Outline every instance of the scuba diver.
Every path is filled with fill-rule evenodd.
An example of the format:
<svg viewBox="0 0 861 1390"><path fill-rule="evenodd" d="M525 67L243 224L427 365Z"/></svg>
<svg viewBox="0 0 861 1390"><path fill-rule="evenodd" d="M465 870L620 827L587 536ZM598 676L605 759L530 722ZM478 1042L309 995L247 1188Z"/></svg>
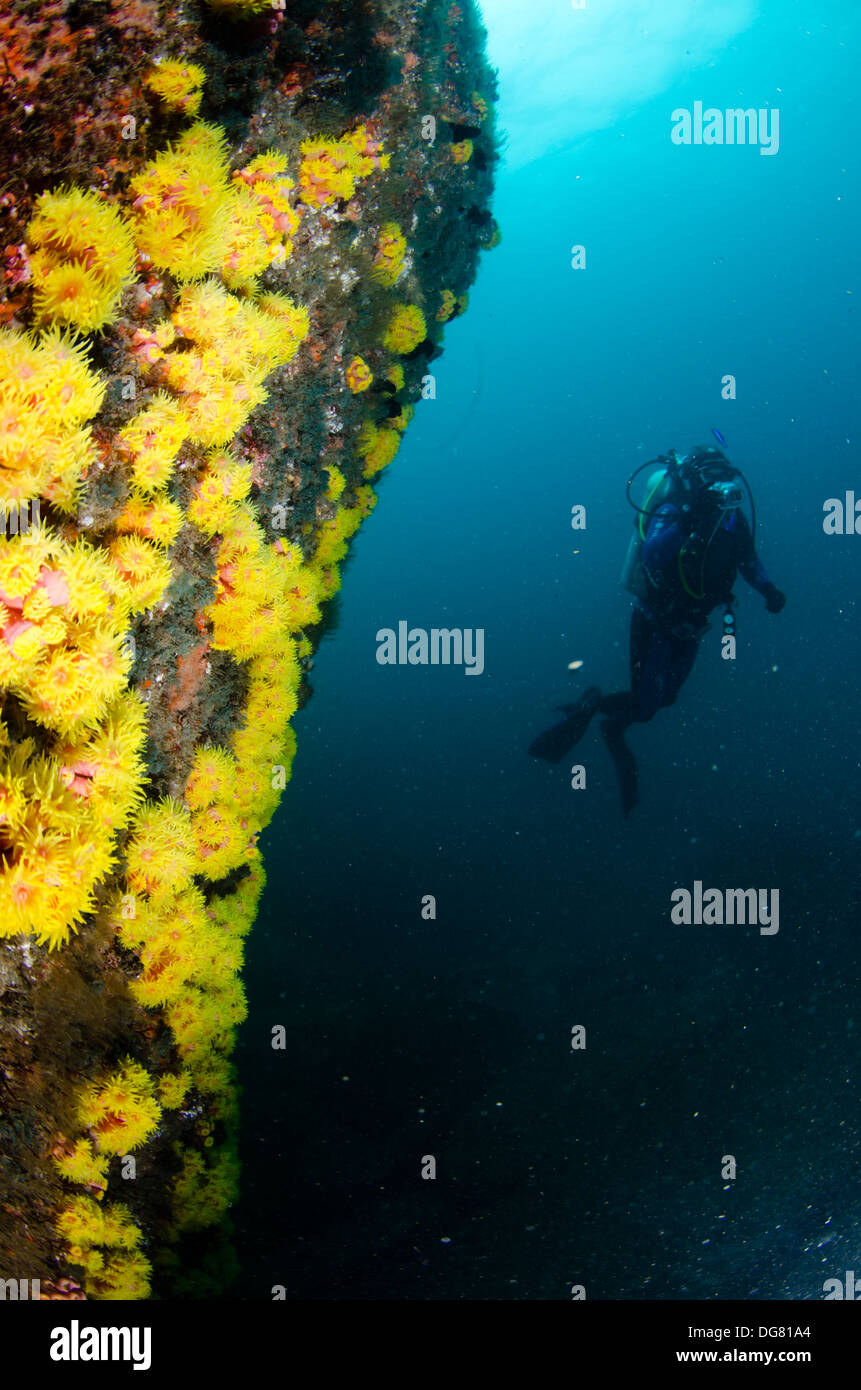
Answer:
<svg viewBox="0 0 861 1390"><path fill-rule="evenodd" d="M724 604L723 635L735 635L733 586L738 572L764 598L767 611L778 614L785 605L785 595L770 581L755 551L755 507L747 480L718 447L696 446L684 457L672 451L639 467L627 482L626 497L638 514L621 580L636 599L630 627L630 689L604 695L598 687L590 687L576 704L560 706L566 718L539 736L528 749L531 755L557 764L582 738L595 714L604 714L601 730L618 774L625 817L638 802L636 762L623 737L630 724L650 722L659 709L673 704L692 669L702 637L709 628L707 618L715 607ZM641 471L658 466L649 478L642 507L631 499L631 486ZM743 486L750 504L751 522L745 517ZM723 436L713 431L723 445Z"/></svg>

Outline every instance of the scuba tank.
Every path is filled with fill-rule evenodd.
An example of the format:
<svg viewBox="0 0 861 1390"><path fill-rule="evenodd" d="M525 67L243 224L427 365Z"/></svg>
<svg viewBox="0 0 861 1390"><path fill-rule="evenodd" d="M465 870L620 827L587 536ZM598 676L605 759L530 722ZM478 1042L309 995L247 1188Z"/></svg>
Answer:
<svg viewBox="0 0 861 1390"><path fill-rule="evenodd" d="M636 507L637 514L620 578L622 587L639 599L646 600L650 591L650 585L641 559L642 545L652 517L659 507L671 500L680 488L679 459L675 450L670 450L667 455L661 455L640 466L628 481L626 492L627 499L631 504L630 489L637 475L649 467L657 466L647 481L642 508Z"/></svg>
<svg viewBox="0 0 861 1390"><path fill-rule="evenodd" d="M641 465L629 478L626 489L626 498L637 514L621 575L621 585L640 600L645 601L654 596L654 587L642 562L642 546L652 518L660 507L672 501L683 515L689 518L689 533L682 554L695 562L704 558L714 530L710 528L707 535L699 534L703 500L708 494L718 514L722 510L721 499L723 493L726 507L741 501L742 493L735 480L744 483L751 509L751 532L755 540L756 519L755 506L750 488L741 470L732 465L720 449L696 448L689 457L680 456L675 449ZM631 488L636 477L648 468L654 469L647 482L642 505L636 505L631 496ZM689 588L680 564L681 584L694 596Z"/></svg>

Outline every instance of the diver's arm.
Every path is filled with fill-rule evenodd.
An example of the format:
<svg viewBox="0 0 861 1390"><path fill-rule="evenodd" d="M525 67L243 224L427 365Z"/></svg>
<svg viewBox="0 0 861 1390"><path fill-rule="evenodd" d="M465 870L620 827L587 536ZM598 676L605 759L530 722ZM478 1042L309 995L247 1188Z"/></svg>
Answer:
<svg viewBox="0 0 861 1390"><path fill-rule="evenodd" d="M651 518L642 547L641 555L642 563L653 577L659 580L671 573L683 540L678 509L673 504L663 504Z"/></svg>
<svg viewBox="0 0 861 1390"><path fill-rule="evenodd" d="M785 604L785 595L770 581L763 565L755 550L749 526L743 514L737 513L735 519L734 532L738 549L738 566L739 572L747 583L765 598L767 610L771 612L779 612Z"/></svg>
<svg viewBox="0 0 861 1390"><path fill-rule="evenodd" d="M773 586L770 581L759 557L753 552L749 557L739 562L739 571L747 583L759 593L764 596L767 590Z"/></svg>

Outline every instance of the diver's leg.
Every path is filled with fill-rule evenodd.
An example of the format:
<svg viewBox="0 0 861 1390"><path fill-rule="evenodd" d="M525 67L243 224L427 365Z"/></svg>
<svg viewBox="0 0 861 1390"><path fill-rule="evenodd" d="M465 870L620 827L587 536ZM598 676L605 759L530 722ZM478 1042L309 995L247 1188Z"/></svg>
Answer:
<svg viewBox="0 0 861 1390"><path fill-rule="evenodd" d="M648 669L649 656L656 636L656 628L639 608L635 608L631 618L630 633L630 654L631 690L612 693L602 698L599 709L606 716L601 725L602 735L613 760L619 783L623 813L627 817L638 801L638 785L636 761L623 736L629 725L642 719L644 690L648 692L648 682L644 688L644 674ZM645 718L652 717L647 711Z"/></svg>
<svg viewBox="0 0 861 1390"><path fill-rule="evenodd" d="M638 607L632 613L630 628L630 656L631 690L610 693L601 697L599 711L622 729L632 722L648 722L660 706L662 689L662 657L659 629Z"/></svg>
<svg viewBox="0 0 861 1390"><path fill-rule="evenodd" d="M601 695L598 687L590 687L575 704L560 707L567 714L564 719L537 737L529 747L530 755L541 758L549 762L558 763L580 740L586 732L593 716L600 707Z"/></svg>
<svg viewBox="0 0 861 1390"><path fill-rule="evenodd" d="M649 722L665 702L665 690L672 657L671 640L658 626L641 613L634 613L639 620L635 629L632 621L632 644L631 651L633 722Z"/></svg>
<svg viewBox="0 0 861 1390"><path fill-rule="evenodd" d="M635 719L633 697L631 691L619 691L602 696L598 708L598 712L607 717L624 729Z"/></svg>
<svg viewBox="0 0 861 1390"><path fill-rule="evenodd" d="M637 765L633 754L623 738L627 724L611 717L602 721L601 732L616 769L622 802L623 815L627 817L638 802L638 788Z"/></svg>
<svg viewBox="0 0 861 1390"><path fill-rule="evenodd" d="M629 653L631 680L631 690L636 705L638 694L649 653L653 646L658 632L656 625L643 611L639 606L635 606L631 618L629 638Z"/></svg>
<svg viewBox="0 0 861 1390"><path fill-rule="evenodd" d="M635 607L632 613L629 632L631 690L613 692L602 696L598 708L600 713L607 716L622 727L638 719L638 698L643 668L654 631L653 626L639 608Z"/></svg>
<svg viewBox="0 0 861 1390"><path fill-rule="evenodd" d="M699 648L699 639L674 639L669 639L670 646L664 661L664 674L662 707L672 705L676 700L694 665Z"/></svg>

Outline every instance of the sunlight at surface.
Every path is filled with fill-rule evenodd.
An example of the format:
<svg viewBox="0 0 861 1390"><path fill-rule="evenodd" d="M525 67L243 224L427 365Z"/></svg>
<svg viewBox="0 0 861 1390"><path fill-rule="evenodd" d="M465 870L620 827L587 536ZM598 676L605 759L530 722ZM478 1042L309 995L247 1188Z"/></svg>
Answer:
<svg viewBox="0 0 861 1390"><path fill-rule="evenodd" d="M609 127L632 108L670 86L680 74L708 64L725 47L753 23L759 8L757 0L588 0L583 8L575 8L569 0L479 0L488 32L489 55L500 74L500 125L509 135L506 159L511 168L526 164L550 150L559 149L596 130Z"/></svg>

